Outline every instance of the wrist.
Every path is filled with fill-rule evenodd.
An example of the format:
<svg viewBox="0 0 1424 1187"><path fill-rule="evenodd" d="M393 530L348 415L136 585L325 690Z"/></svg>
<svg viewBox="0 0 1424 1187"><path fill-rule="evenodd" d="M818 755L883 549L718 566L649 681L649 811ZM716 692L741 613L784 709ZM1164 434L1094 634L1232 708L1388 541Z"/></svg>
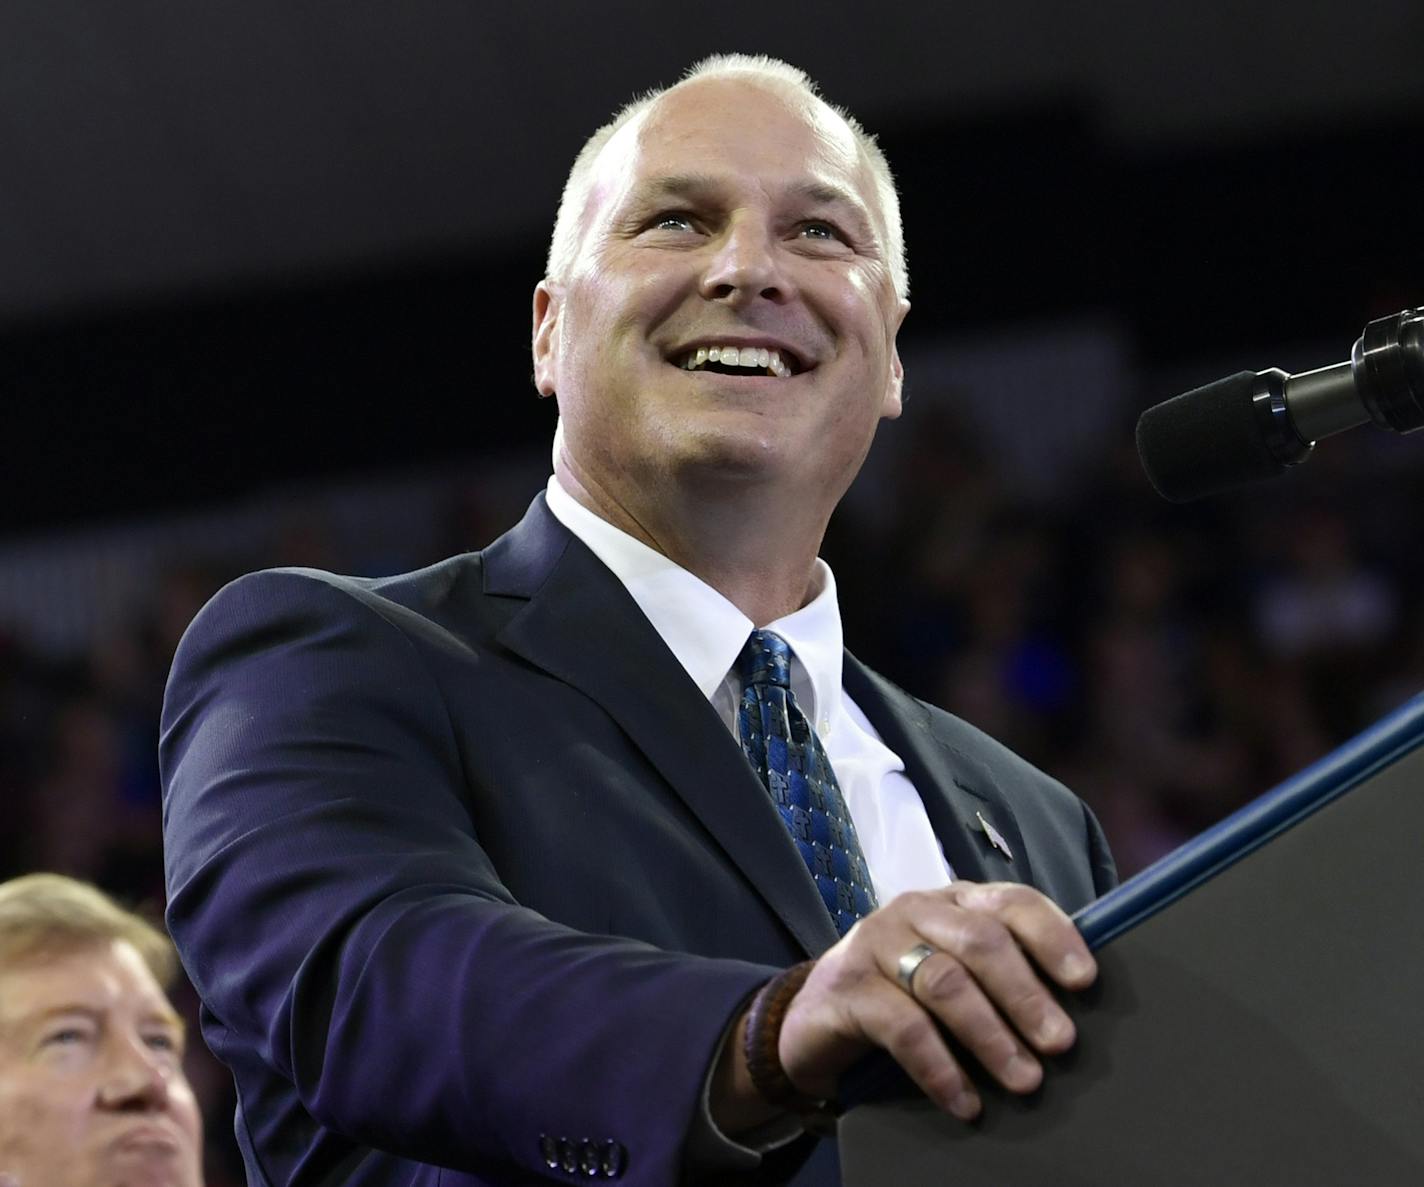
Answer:
<svg viewBox="0 0 1424 1187"><path fill-rule="evenodd" d="M713 1122L718 1131L730 1138L759 1128L776 1119L787 1116L786 1110L768 1103L755 1088L748 1071L745 1056L746 1030L749 1012L743 1009L726 1035L710 1083L709 1107Z"/></svg>
<svg viewBox="0 0 1424 1187"><path fill-rule="evenodd" d="M799 1115L806 1128L816 1132L833 1131L836 1114L829 1102L802 1093L791 1081L781 1060L779 1046L782 1027L791 1004L815 966L815 961L805 961L780 973L765 985L754 998L741 1025L742 1036L741 1049L748 1079L757 1096L768 1105Z"/></svg>

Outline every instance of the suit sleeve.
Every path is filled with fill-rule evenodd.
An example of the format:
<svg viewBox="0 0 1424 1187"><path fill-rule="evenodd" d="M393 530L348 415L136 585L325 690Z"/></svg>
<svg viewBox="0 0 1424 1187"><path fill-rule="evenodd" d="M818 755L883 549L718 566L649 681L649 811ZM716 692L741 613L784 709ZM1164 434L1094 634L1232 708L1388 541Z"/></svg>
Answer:
<svg viewBox="0 0 1424 1187"><path fill-rule="evenodd" d="M761 966L666 953L640 943L573 932L515 903L483 849L469 809L464 764L436 681L389 604L320 574L276 570L240 580L222 591L194 621L178 650L165 703L161 750L170 929L222 1042L291 1084L312 1119L354 1141L414 1160L496 1176L513 1169L547 1173L541 1134L567 1134L617 1142L626 1150L625 1183L666 1185L678 1181L688 1132L712 1054L736 1006L771 972Z"/></svg>
<svg viewBox="0 0 1424 1187"><path fill-rule="evenodd" d="M1088 859L1091 868L1095 893L1099 897L1116 887L1119 881L1117 870L1106 836L1099 821L1086 803L1082 803L1082 811L1084 816L1088 843Z"/></svg>

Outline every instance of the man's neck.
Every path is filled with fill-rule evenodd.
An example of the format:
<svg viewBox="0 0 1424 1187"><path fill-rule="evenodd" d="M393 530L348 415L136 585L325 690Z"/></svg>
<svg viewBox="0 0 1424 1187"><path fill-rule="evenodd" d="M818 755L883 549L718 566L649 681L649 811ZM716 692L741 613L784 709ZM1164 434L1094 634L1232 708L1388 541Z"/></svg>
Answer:
<svg viewBox="0 0 1424 1187"><path fill-rule="evenodd" d="M588 510L690 572L718 591L759 627L800 609L813 594L813 570L828 517L800 511L794 500L780 500L762 484L717 482L714 489L698 490L679 485L632 505L608 489L586 481L563 455L556 459L555 470L559 483L570 496Z"/></svg>

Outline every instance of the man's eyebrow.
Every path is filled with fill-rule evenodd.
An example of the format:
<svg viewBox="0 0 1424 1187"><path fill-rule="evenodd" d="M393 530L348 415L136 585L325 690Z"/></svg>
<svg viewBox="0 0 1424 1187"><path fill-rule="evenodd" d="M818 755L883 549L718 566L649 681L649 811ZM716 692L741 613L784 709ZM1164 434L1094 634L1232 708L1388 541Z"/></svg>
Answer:
<svg viewBox="0 0 1424 1187"><path fill-rule="evenodd" d="M827 182L813 181L804 181L793 184L790 188L791 194L816 202L826 204L840 204L859 207L863 204L846 190Z"/></svg>
<svg viewBox="0 0 1424 1187"><path fill-rule="evenodd" d="M874 240L873 223L865 203L854 194L838 186L823 181L803 181L790 186L792 194L818 204L840 207L856 220L860 231Z"/></svg>
<svg viewBox="0 0 1424 1187"><path fill-rule="evenodd" d="M12 1015L10 1020L13 1025L20 1026L40 1025L54 1018L69 1015L81 1015L91 1018L97 1018L104 1012L92 1005L77 1001L69 1001L38 1007Z"/></svg>
<svg viewBox="0 0 1424 1187"><path fill-rule="evenodd" d="M181 1035L187 1036L187 1023L177 1012L171 1009L165 1009L161 1011L153 1011L143 1016L142 1022L157 1022L172 1027Z"/></svg>
<svg viewBox="0 0 1424 1187"><path fill-rule="evenodd" d="M721 188L721 184L712 175L695 173L659 176L640 184L634 191L635 201L646 202L666 198L686 198L701 197Z"/></svg>
<svg viewBox="0 0 1424 1187"><path fill-rule="evenodd" d="M32 1016L43 1018L64 1014L82 1014L98 1016L105 1012L102 1008L83 1002L72 1001L53 1004L36 1011Z"/></svg>
<svg viewBox="0 0 1424 1187"><path fill-rule="evenodd" d="M41 1025L50 1020L69 1015L79 1015L98 1020L109 1011L83 1002L72 1001L54 1004L17 1015L12 1021L16 1025L34 1026ZM159 1023L173 1027L182 1033L186 1033L187 1026L183 1018L171 1009L156 1009L145 1012L140 1020L145 1024Z"/></svg>

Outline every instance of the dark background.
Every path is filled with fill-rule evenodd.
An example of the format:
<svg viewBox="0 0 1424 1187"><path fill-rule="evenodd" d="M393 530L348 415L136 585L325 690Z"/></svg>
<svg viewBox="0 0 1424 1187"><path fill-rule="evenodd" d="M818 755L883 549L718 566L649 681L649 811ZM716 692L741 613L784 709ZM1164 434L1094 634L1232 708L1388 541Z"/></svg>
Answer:
<svg viewBox="0 0 1424 1187"><path fill-rule="evenodd" d="M1424 169L1424 6L1416 0L1210 0L1197 4L994 5L722 4L713 12L629 4L345 3L11 0L0 6L0 875L57 868L158 908L162 898L155 743L163 682L176 640L204 598L237 572L283 562L378 574L482 544L508 524L545 478L553 409L534 398L528 355L529 312L564 174L581 143L618 105L712 51L770 52L803 67L880 137L901 184L914 306L902 336L911 399L827 539L852 648L906 686L1000 736L1081 792L1103 819L1125 874L1140 868L1424 687L1424 573L1413 511L1424 491L1421 444L1364 430L1327 443L1299 474L1187 508L1165 505L1145 485L1132 450L1132 421L1145 406L1231 371L1279 365L1293 372L1342 360L1367 320L1424 303L1424 245L1417 223ZM192 1068L210 1121L210 1187L236 1182L224 1072L196 1056ZM1050 443L1053 408L1082 411L1093 435L1059 468L984 429L997 415L1027 445ZM922 361L984 349L977 387ZM1082 345L1116 377L1100 391L1082 377ZM1019 359L1039 360L1031 393L1007 380Z"/></svg>
<svg viewBox="0 0 1424 1187"><path fill-rule="evenodd" d="M582 140L621 102L715 48L773 52L801 65L881 136L902 186L915 294L906 342L1087 310L1113 317L1135 346L1148 380L1156 367L1239 352L1259 368L1275 344L1325 341L1340 358L1367 319L1423 300L1417 210L1424 155L1424 7L1413 0L1303 6L1283 0L1215 0L1192 8L1108 2L1084 14L1037 2L987 6L721 5L715 18L630 3L541 5L537 10L467 3L218 5L140 0L117 9L94 0L14 0L0 11L0 361L5 460L0 533L36 533L79 521L231 497L275 480L466 457L547 436L548 418L532 406L527 357L528 309L565 169Z"/></svg>

